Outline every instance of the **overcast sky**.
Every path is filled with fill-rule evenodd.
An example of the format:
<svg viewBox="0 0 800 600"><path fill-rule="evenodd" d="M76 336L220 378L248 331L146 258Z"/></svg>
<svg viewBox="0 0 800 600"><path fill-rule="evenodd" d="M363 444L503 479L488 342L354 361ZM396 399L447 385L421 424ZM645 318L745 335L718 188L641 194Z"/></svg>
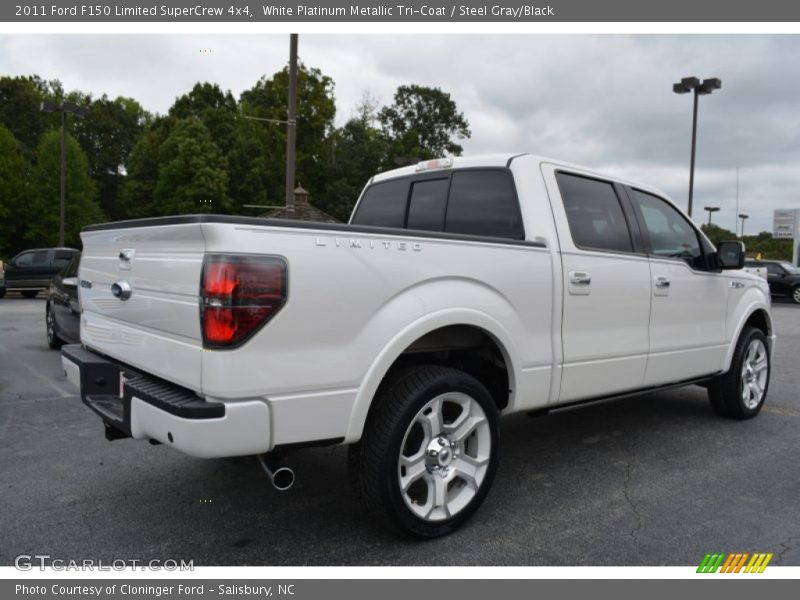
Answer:
<svg viewBox="0 0 800 600"><path fill-rule="evenodd" d="M300 35L299 57L307 66L318 67L335 81L338 124L348 118L365 91L387 104L398 84L414 83L440 87L451 94L471 124L472 138L462 142L467 155L489 152L530 152L571 161L660 187L684 208L688 185L691 120L691 95L674 95L671 84L684 76L720 77L723 89L700 99L695 198L695 220L705 219L704 205L721 206L714 221L732 230L735 218L736 168L740 168L739 211L751 214L746 231L771 230L773 208L800 208L800 36L790 35L661 35L639 36L599 35L308 35ZM288 35L0 35L0 75L34 74L63 81L65 89L134 97L150 111L164 113L176 98L199 81L211 81L237 94L253 85L261 75L274 73L288 61Z"/></svg>

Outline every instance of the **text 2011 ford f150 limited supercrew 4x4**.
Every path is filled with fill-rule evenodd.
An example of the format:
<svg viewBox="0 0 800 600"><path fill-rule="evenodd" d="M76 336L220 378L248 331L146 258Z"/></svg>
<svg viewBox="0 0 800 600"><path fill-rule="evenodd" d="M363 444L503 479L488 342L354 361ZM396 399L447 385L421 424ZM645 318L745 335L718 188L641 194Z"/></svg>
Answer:
<svg viewBox="0 0 800 600"><path fill-rule="evenodd" d="M296 445L351 444L359 491L370 511L394 527L425 537L447 534L469 518L486 496L497 468L501 414L542 411L582 402L686 384L705 384L714 412L741 420L757 415L767 395L773 339L768 283L742 270L745 249L740 242L725 242L717 249L659 190L526 154L433 160L378 175L369 181L347 225L208 215L179 216L89 226L82 233L84 251L80 269L81 345L63 348L63 364L68 378L80 386L82 400L102 418L108 438L151 439L200 458L258 454L277 487L289 487L294 476L277 458Z"/></svg>

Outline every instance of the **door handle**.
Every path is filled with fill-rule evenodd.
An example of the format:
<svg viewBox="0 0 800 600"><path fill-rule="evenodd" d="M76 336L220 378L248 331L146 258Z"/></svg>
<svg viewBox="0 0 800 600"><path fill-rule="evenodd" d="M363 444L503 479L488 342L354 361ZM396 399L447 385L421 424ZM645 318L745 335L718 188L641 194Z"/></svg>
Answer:
<svg viewBox="0 0 800 600"><path fill-rule="evenodd" d="M575 271L569 273L569 280L570 284L575 285L587 286L591 284L591 278L589 274L584 272L573 272Z"/></svg>
<svg viewBox="0 0 800 600"><path fill-rule="evenodd" d="M668 278L664 277L656 277L655 280L655 287L659 288L660 289L666 289L670 287L670 282Z"/></svg>

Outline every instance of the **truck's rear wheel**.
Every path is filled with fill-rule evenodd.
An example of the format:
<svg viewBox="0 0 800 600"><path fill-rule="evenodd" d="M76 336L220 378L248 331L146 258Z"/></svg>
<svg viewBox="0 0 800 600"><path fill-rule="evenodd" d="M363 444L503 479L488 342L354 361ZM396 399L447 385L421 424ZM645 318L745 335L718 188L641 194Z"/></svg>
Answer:
<svg viewBox="0 0 800 600"><path fill-rule="evenodd" d="M498 462L499 438L499 415L491 396L481 383L466 373L448 367L422 366L405 371L380 389L358 450L358 467L357 480L359 491L369 511L383 522L419 537L436 537L450 533L471 517L486 496L492 483Z"/></svg>
<svg viewBox="0 0 800 600"><path fill-rule="evenodd" d="M715 378L708 387L709 399L714 410L721 416L737 419L749 419L758 414L766 398L769 384L770 370L770 356L767 338L761 330L751 327L744 327L737 343L729 371Z"/></svg>

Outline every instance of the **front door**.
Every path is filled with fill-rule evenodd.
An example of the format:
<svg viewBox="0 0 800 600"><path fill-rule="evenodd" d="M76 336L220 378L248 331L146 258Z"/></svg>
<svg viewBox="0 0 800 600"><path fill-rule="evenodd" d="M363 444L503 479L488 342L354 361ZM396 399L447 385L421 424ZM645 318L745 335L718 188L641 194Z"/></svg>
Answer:
<svg viewBox="0 0 800 600"><path fill-rule="evenodd" d="M645 386L669 384L718 372L727 349L725 330L729 280L720 273L710 272L707 267L706 249L697 231L690 221L666 200L644 191L630 189L630 195L649 250L653 297L650 321L650 351L645 379Z"/></svg>

